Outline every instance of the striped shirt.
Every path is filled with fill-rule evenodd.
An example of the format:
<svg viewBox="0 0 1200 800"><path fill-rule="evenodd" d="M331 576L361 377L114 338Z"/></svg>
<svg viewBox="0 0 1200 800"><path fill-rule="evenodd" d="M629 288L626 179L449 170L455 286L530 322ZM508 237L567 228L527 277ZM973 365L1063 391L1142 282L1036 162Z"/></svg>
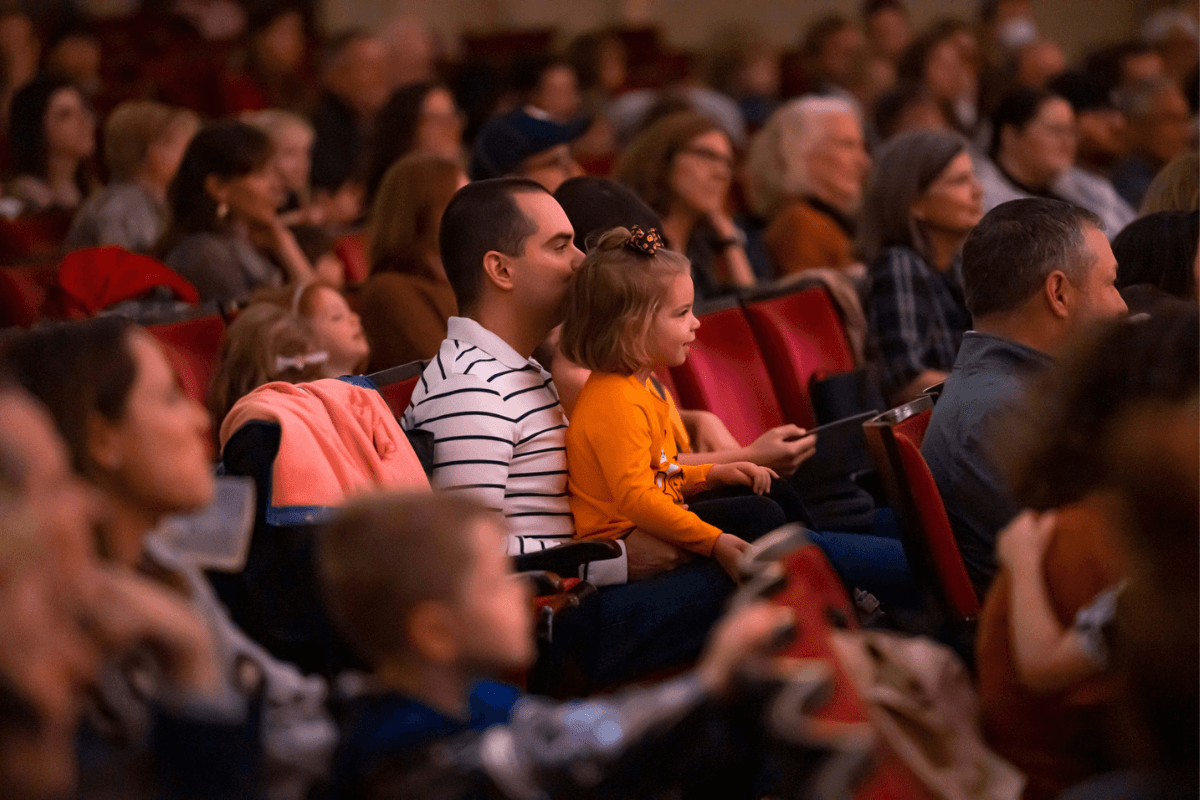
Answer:
<svg viewBox="0 0 1200 800"><path fill-rule="evenodd" d="M467 317L450 317L447 338L422 375L401 423L406 430L425 430L434 435L434 460L431 483L436 490L462 492L506 517L510 530L509 553L514 555L552 547L574 538L574 525L567 494L567 467L565 441L567 421L551 377L535 360L524 358L502 339ZM590 565L586 577L597 584L622 583L627 579L625 557Z"/></svg>

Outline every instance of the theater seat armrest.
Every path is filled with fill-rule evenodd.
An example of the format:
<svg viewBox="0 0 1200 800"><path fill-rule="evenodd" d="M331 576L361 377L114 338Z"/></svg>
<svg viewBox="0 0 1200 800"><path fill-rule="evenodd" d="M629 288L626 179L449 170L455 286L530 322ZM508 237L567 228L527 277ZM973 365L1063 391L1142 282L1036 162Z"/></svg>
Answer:
<svg viewBox="0 0 1200 800"><path fill-rule="evenodd" d="M523 578L529 581L534 591L535 597L540 597L558 594L565 591L564 580L556 574L544 571L526 571L517 573L519 577Z"/></svg>
<svg viewBox="0 0 1200 800"><path fill-rule="evenodd" d="M519 572L542 571L549 572L564 577L577 577L581 566L590 562L603 561L619 558L622 554L621 546L615 542L604 540L571 541L539 552L521 554L514 557L515 570Z"/></svg>

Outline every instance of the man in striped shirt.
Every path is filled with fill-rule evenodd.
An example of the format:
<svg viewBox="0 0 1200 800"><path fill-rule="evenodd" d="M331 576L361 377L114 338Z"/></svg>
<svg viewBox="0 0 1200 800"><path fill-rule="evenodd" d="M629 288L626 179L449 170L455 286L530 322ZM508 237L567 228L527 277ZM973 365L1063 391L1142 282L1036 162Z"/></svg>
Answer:
<svg viewBox="0 0 1200 800"><path fill-rule="evenodd" d="M426 430L434 434L434 462L431 483L436 489L459 491L506 516L510 531L511 555L552 547L573 538L574 528L566 490L565 416L549 373L530 356L561 318L567 286L584 255L573 245L573 230L559 204L537 184L515 179L474 183L458 193L444 215L441 243L443 261L465 316L449 319L447 339L422 375L402 422L405 428ZM627 578L627 558L589 564L585 577L597 584L624 583Z"/></svg>
<svg viewBox="0 0 1200 800"><path fill-rule="evenodd" d="M526 179L504 178L472 183L458 191L444 213L438 237L443 265L463 316L449 319L447 338L422 375L403 419L404 428L430 431L435 438L432 484L438 490L459 492L505 515L510 531L510 554L551 547L574 538L574 526L567 499L566 418L549 374L530 355L563 318L569 282L584 256L573 245L573 229L560 205L539 185ZM637 530L621 541L622 558L588 564L582 577L602 587L599 593L556 624L553 659L567 653L593 685L609 685L687 663L698 655L711 626L720 615L733 582L709 559L680 565L681 551Z"/></svg>

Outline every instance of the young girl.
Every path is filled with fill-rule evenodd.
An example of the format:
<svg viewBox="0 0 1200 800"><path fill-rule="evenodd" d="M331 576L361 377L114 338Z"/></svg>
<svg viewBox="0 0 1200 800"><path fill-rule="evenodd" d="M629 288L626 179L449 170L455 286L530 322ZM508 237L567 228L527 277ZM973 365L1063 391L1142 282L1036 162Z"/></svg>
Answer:
<svg viewBox="0 0 1200 800"><path fill-rule="evenodd" d="M330 378L361 374L365 368L370 354L370 348L359 315L352 310L342 293L331 284L318 280L279 289L264 290L253 295L252 304L264 302L281 307L310 325L314 337L316 349L327 353L328 359L323 363L320 378Z"/></svg>
<svg viewBox="0 0 1200 800"><path fill-rule="evenodd" d="M679 449L671 419L672 403L647 384L654 370L682 364L699 323L691 311L694 295L689 260L662 246L658 232L617 228L603 235L575 274L561 341L562 353L571 361L592 371L578 398L567 434L568 490L578 538L620 539L637 529L692 553L713 557L736 580L736 564L748 542L709 523L686 508L685 499L706 488L724 484L747 486L760 495L769 490L774 471L746 462L686 466L678 462Z"/></svg>

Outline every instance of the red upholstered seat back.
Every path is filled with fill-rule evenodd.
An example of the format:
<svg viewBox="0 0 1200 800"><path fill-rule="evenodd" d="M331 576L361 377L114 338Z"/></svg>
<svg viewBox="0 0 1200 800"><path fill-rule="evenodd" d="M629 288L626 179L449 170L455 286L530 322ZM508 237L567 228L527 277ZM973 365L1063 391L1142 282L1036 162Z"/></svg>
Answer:
<svg viewBox="0 0 1200 800"><path fill-rule="evenodd" d="M0 268L0 328L11 326L28 327L42 319L50 289L54 284L57 273L57 263L49 263L44 265Z"/></svg>
<svg viewBox="0 0 1200 800"><path fill-rule="evenodd" d="M383 397L389 408L397 419L401 418L407 408L427 362L418 360L377 372L367 376Z"/></svg>
<svg viewBox="0 0 1200 800"><path fill-rule="evenodd" d="M734 437L743 445L748 445L766 430L784 423L784 416L769 375L767 367L742 308L734 307L704 315L685 364L671 370L681 408L709 410L720 417Z"/></svg>
<svg viewBox="0 0 1200 800"><path fill-rule="evenodd" d="M809 384L812 378L853 371L855 367L854 359L841 322L826 289L817 287L747 303L745 311L770 370L770 375L785 416L797 425L811 429L816 424L809 391Z"/></svg>
<svg viewBox="0 0 1200 800"><path fill-rule="evenodd" d="M335 254L343 265L346 285L351 286L365 281L368 276L370 269L367 256L365 237L361 234L348 234L338 238L335 242L334 249Z"/></svg>
<svg viewBox="0 0 1200 800"><path fill-rule="evenodd" d="M820 601L820 606L825 610L827 619L836 614L847 627L854 629L858 628L854 603L846 592L845 587L820 548L814 544L800 548L786 558L785 563L788 573L794 579L802 580Z"/></svg>
<svg viewBox="0 0 1200 800"><path fill-rule="evenodd" d="M10 219L0 217L0 264L17 264L33 259L46 259L59 254L71 222L71 212L52 210Z"/></svg>
<svg viewBox="0 0 1200 800"><path fill-rule="evenodd" d="M932 572L948 611L957 619L971 619L979 614L979 602L960 554L939 490L919 448L932 414L932 399L925 396L883 414L866 424L867 439L889 495L900 515L906 538L906 549L915 548Z"/></svg>
<svg viewBox="0 0 1200 800"><path fill-rule="evenodd" d="M202 403L215 369L221 342L226 327L222 316L213 314L179 322L152 326L147 329L162 345L168 358L177 372L181 385L188 396Z"/></svg>

